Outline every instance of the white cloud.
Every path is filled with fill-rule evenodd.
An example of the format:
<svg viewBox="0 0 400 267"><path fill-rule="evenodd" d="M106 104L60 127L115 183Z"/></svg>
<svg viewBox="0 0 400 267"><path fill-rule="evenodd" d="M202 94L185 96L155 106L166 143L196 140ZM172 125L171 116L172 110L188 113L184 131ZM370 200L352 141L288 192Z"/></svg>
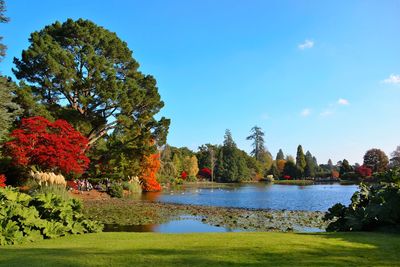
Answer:
<svg viewBox="0 0 400 267"><path fill-rule="evenodd" d="M394 84L400 84L400 75L390 74L392 75L388 76L390 77L382 81L383 83Z"/></svg>
<svg viewBox="0 0 400 267"><path fill-rule="evenodd" d="M306 109L303 109L301 113L300 112L301 116L306 117L310 115L311 114L311 110L308 108L304 108Z"/></svg>
<svg viewBox="0 0 400 267"><path fill-rule="evenodd" d="M339 98L340 99L336 102L340 105L349 105L350 104L348 100L347 99Z"/></svg>
<svg viewBox="0 0 400 267"><path fill-rule="evenodd" d="M298 45L298 48L302 50L307 49L309 49L313 47L314 45L314 41L306 39L304 42Z"/></svg>

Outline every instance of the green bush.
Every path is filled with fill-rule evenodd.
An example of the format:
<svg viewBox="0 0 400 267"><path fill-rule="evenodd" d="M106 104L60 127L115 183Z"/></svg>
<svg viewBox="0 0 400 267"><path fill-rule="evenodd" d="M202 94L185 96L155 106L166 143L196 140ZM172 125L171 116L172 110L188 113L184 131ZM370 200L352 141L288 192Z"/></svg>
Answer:
<svg viewBox="0 0 400 267"><path fill-rule="evenodd" d="M396 183L381 183L383 184L371 185L360 184L360 190L354 193L351 199L351 204L347 207L339 203L330 208L324 219L332 222L327 226L327 231L369 231L388 228L400 228L400 185Z"/></svg>
<svg viewBox="0 0 400 267"><path fill-rule="evenodd" d="M50 185L44 185L37 187L37 189L30 194L32 195L43 194L47 194L51 193L61 197L63 200L67 201L71 198L66 189L65 186L61 185L52 184Z"/></svg>
<svg viewBox="0 0 400 267"><path fill-rule="evenodd" d="M342 174L340 178L344 180L348 180L357 181L361 178L360 175L354 172L347 172L343 174Z"/></svg>
<svg viewBox="0 0 400 267"><path fill-rule="evenodd" d="M198 181L197 177L193 176L189 176L186 178L186 182L197 182Z"/></svg>
<svg viewBox="0 0 400 267"><path fill-rule="evenodd" d="M122 198L123 196L123 189L122 185L116 183L112 183L108 189L108 192L107 192L111 197Z"/></svg>
<svg viewBox="0 0 400 267"><path fill-rule="evenodd" d="M59 196L52 193L38 194L33 197L25 193L21 193L16 189L9 187L4 188L0 188L0 245L5 245L16 244L44 239L54 238L71 234L79 234L96 232L100 232L103 226L97 222L86 219L82 213L82 203L76 199L64 200Z"/></svg>
<svg viewBox="0 0 400 267"><path fill-rule="evenodd" d="M129 193L140 193L142 192L142 188L141 188L140 184L136 183L137 182L130 183L126 181L127 182L123 182L122 185L123 189L129 191Z"/></svg>

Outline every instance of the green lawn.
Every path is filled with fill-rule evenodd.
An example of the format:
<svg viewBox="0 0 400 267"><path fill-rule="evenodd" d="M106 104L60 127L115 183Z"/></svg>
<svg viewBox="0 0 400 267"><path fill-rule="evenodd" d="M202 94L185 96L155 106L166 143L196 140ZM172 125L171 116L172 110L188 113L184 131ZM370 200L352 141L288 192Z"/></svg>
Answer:
<svg viewBox="0 0 400 267"><path fill-rule="evenodd" d="M53 240L45 240L40 242L16 246L0 247L0 266L280 266L284 265L292 266L400 266L400 235L395 235L375 233L342 233L304 234L282 233L225 233L185 234L133 233L101 233L81 236L71 236Z"/></svg>

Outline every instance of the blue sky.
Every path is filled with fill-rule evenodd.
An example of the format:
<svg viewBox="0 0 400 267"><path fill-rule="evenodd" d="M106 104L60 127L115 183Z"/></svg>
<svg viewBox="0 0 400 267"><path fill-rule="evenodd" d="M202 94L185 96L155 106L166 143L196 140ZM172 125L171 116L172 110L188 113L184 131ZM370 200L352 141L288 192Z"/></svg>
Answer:
<svg viewBox="0 0 400 267"><path fill-rule="evenodd" d="M381 148L389 155L400 143L400 26L400 1L277 1L235 0L130 1L72 0L54 1L6 0L10 23L0 25L0 31L8 48L7 56L1 64L1 73L12 76L12 57L20 57L22 50L28 47L29 34L57 20L62 22L69 18L86 18L114 32L129 45L141 67L141 71L156 77L161 95L166 104L161 114L172 119L168 141L173 146L187 146L193 149L204 143L222 143L225 128L231 129L234 139L240 148L250 152L252 144L246 139L252 126L257 125L263 128L266 133L266 145L274 156L281 147L285 154L295 154L297 145L301 144L323 163L330 158L335 162L346 157L351 163L362 162L362 157L366 150L373 147Z"/></svg>

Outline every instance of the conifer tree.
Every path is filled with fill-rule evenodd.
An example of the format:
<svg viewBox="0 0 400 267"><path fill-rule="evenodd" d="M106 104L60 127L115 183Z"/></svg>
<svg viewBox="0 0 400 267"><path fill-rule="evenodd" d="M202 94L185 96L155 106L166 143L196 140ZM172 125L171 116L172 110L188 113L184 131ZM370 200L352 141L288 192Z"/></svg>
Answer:
<svg viewBox="0 0 400 267"><path fill-rule="evenodd" d="M303 175L303 173L305 168L307 164L303 150L301 145L299 145L297 149L296 160L296 165L297 167Z"/></svg>

